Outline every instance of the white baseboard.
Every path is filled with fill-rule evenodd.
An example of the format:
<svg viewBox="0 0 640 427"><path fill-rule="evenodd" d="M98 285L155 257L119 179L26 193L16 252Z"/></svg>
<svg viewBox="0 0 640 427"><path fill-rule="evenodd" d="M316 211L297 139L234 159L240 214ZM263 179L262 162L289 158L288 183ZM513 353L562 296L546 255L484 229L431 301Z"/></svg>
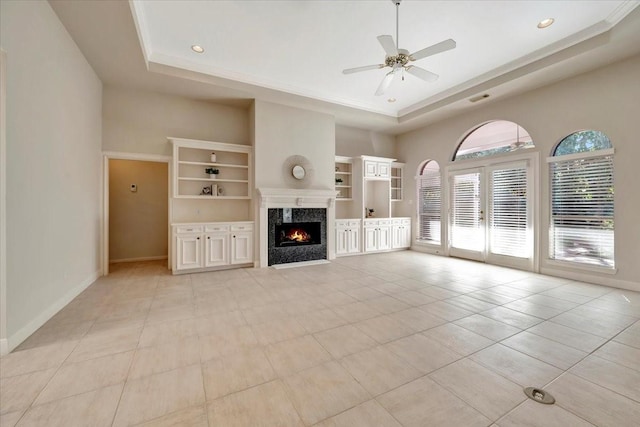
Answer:
<svg viewBox="0 0 640 427"><path fill-rule="evenodd" d="M7 339L7 348L8 352L13 350L43 325L70 302L83 291L101 276L102 272L99 270L92 274L75 287L69 291L43 311L34 319Z"/></svg>
<svg viewBox="0 0 640 427"><path fill-rule="evenodd" d="M444 250L439 246L423 245L417 244L415 244L411 246L410 250L418 252L436 255L445 255Z"/></svg>
<svg viewBox="0 0 640 427"><path fill-rule="evenodd" d="M115 263L134 262L150 261L159 260L163 260L168 258L167 254L161 256L142 257L134 258L129 258L121 259L109 260L110 265L111 264Z"/></svg>
<svg viewBox="0 0 640 427"><path fill-rule="evenodd" d="M541 267L540 272L544 274L579 281L607 286L617 288L640 292L640 283L616 279L609 277L599 276L595 274L584 273L545 267Z"/></svg>
<svg viewBox="0 0 640 427"><path fill-rule="evenodd" d="M0 356L4 356L4 355L8 354L8 343L7 339L0 339Z"/></svg>

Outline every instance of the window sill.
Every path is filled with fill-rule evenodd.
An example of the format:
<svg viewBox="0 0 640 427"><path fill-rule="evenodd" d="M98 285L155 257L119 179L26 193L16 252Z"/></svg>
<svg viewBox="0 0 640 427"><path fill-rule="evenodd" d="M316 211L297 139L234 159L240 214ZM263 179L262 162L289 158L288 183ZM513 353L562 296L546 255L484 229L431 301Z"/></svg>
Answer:
<svg viewBox="0 0 640 427"><path fill-rule="evenodd" d="M546 258L546 264L551 267L559 267L567 269L596 273L613 275L617 274L617 268L613 267L601 267L593 265L584 264L568 261L562 261Z"/></svg>

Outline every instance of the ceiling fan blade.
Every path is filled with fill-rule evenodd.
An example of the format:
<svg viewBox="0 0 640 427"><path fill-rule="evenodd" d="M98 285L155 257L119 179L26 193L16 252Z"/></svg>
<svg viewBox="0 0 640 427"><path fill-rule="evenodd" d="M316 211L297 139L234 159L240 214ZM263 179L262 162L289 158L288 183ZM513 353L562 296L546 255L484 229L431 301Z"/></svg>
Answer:
<svg viewBox="0 0 640 427"><path fill-rule="evenodd" d="M430 82L436 81L440 77L436 74L416 66L411 65L404 68L409 73L425 81Z"/></svg>
<svg viewBox="0 0 640 427"><path fill-rule="evenodd" d="M396 69L394 69L385 75L385 76L377 89L375 93L376 97L384 94L391 84L396 74Z"/></svg>
<svg viewBox="0 0 640 427"><path fill-rule="evenodd" d="M388 56L394 56L398 55L397 47L396 46L391 35L381 35L377 37L377 38L379 42L382 46Z"/></svg>
<svg viewBox="0 0 640 427"><path fill-rule="evenodd" d="M359 67L348 69L343 70L342 73L345 74L350 74L365 71L384 68L386 66L383 64L375 64L377 65L372 65Z"/></svg>
<svg viewBox="0 0 640 427"><path fill-rule="evenodd" d="M449 50L456 48L456 42L452 39L448 39L446 40L423 49L409 55L412 61L418 60L429 56Z"/></svg>

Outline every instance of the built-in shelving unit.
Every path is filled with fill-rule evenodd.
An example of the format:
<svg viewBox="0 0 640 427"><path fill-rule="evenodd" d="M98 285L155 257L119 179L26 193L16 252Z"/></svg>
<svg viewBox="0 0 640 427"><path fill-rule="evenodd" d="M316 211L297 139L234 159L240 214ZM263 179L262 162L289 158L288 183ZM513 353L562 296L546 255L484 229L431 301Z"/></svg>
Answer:
<svg viewBox="0 0 640 427"><path fill-rule="evenodd" d="M336 200L339 201L348 201L353 200L353 195L352 191L353 183L353 163L352 159L348 157L336 156L335 165L335 188L338 192Z"/></svg>
<svg viewBox="0 0 640 427"><path fill-rule="evenodd" d="M174 138L169 139L173 144L174 174L173 197L178 198L207 199L251 199L251 146ZM208 167L217 170L218 174L207 174ZM215 154L214 160L211 155Z"/></svg>

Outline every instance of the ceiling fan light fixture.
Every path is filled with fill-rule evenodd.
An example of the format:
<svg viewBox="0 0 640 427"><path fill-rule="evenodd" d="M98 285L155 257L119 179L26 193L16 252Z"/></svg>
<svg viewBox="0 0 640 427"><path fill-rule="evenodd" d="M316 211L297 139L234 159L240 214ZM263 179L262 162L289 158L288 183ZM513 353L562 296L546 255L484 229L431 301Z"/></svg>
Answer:
<svg viewBox="0 0 640 427"><path fill-rule="evenodd" d="M204 48L198 45L192 45L191 48L194 52L199 53L199 54L204 53Z"/></svg>
<svg viewBox="0 0 640 427"><path fill-rule="evenodd" d="M545 19L544 19L537 24L537 28L542 29L546 28L550 26L555 22L554 18L547 18Z"/></svg>

